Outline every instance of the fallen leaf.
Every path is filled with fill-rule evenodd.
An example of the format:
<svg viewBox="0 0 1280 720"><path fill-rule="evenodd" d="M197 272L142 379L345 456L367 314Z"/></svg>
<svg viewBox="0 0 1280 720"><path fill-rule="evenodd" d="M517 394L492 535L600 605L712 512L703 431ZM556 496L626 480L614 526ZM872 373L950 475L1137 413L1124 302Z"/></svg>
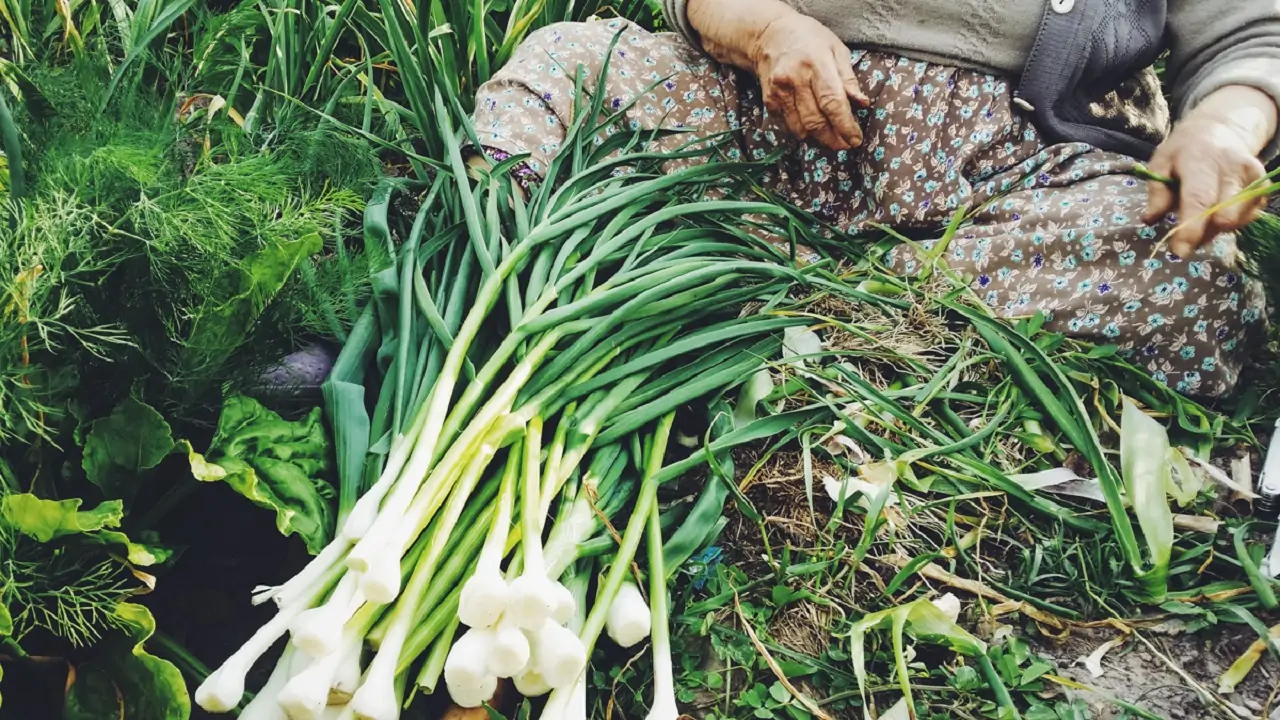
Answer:
<svg viewBox="0 0 1280 720"><path fill-rule="evenodd" d="M901 698L888 710L880 715L880 720L909 720L913 717L909 710L905 698Z"/></svg>
<svg viewBox="0 0 1280 720"><path fill-rule="evenodd" d="M1238 463L1243 473L1239 480L1235 479L1209 463L1189 453L1184 453L1190 465L1194 468L1202 472L1209 478L1241 498L1250 502L1258 497L1251 487L1252 480L1247 457L1238 458L1232 462L1233 476L1237 476L1240 472L1236 469Z"/></svg>
<svg viewBox="0 0 1280 720"><path fill-rule="evenodd" d="M831 435L824 444L824 448L833 456L848 455L854 463L861 464L873 461L872 457L854 440L843 433L843 422L837 422L838 429L834 427Z"/></svg>
<svg viewBox="0 0 1280 720"><path fill-rule="evenodd" d="M1106 502L1099 481L1095 478L1083 478L1067 467L1059 467L1035 473L1010 476L1010 479L1025 489L1032 492L1043 490L1055 494L1082 498L1100 502Z"/></svg>
<svg viewBox="0 0 1280 720"><path fill-rule="evenodd" d="M953 623L958 621L961 608L960 600L953 593L947 593L930 601L943 612Z"/></svg>
<svg viewBox="0 0 1280 720"><path fill-rule="evenodd" d="M1173 516L1173 523L1175 528L1191 532L1195 532L1213 535L1217 534L1223 522L1209 517L1177 514Z"/></svg>
<svg viewBox="0 0 1280 720"><path fill-rule="evenodd" d="M856 496L858 504L865 509L869 509L877 497L883 493L891 492L891 487L868 482L858 477L848 477L841 481L825 474L822 479L824 489L832 500L838 503L842 500L848 501ZM897 496L891 495L886 499L885 506L887 508L896 504L898 500Z"/></svg>
<svg viewBox="0 0 1280 720"><path fill-rule="evenodd" d="M1001 593L980 582L960 577L948 572L938 565L932 563L919 568L918 574L927 579L932 580L986 599L998 604L1007 604L1011 612L1017 611L1043 625L1060 632L1067 631L1068 623L1053 614L1025 603L1012 600ZM875 558L876 560L900 569L911 560L899 554L894 554Z"/></svg>
<svg viewBox="0 0 1280 720"><path fill-rule="evenodd" d="M1083 684L1061 676L1050 674L1046 674L1041 677L1050 681L1067 688L1080 691L1092 692L1096 692L1095 689Z"/></svg>
<svg viewBox="0 0 1280 720"><path fill-rule="evenodd" d="M784 361L794 366L803 366L805 362L805 357L819 354L824 350L822 340L814 331L804 327L793 326L785 328L781 355Z"/></svg>
<svg viewBox="0 0 1280 720"><path fill-rule="evenodd" d="M1249 674L1267 649L1268 642L1260 638L1252 643L1241 656L1237 658L1229 668L1219 677L1218 686L1218 693L1225 695L1234 692L1236 688ZM1280 624L1270 628L1268 632L1270 642L1275 643L1280 642Z"/></svg>
<svg viewBox="0 0 1280 720"><path fill-rule="evenodd" d="M1127 635L1122 634L1111 640L1101 645L1088 656L1077 659L1077 663L1083 664L1085 668L1089 671L1092 677L1099 678L1105 673L1101 663L1107 653L1125 643L1128 639Z"/></svg>
<svg viewBox="0 0 1280 720"><path fill-rule="evenodd" d="M154 591L156 584L156 577L148 573L142 571L130 565L128 568L131 574L142 583L146 587L148 592Z"/></svg>

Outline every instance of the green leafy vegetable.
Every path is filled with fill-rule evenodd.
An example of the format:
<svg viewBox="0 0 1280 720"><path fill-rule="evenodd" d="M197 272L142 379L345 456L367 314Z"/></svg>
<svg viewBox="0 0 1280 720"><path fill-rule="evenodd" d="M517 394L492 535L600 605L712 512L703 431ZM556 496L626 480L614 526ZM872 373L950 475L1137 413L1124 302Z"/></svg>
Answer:
<svg viewBox="0 0 1280 720"><path fill-rule="evenodd" d="M64 536L95 532L107 528L119 527L123 514L123 504L117 500L103 502L95 509L88 511L79 511L82 501L78 498L56 501L42 499L28 493L5 496L0 503L0 516L8 526L40 542L47 542Z"/></svg>
<svg viewBox="0 0 1280 720"><path fill-rule="evenodd" d="M288 422L250 397L234 396L226 399L215 436L207 453L190 452L191 472L202 482L224 482L258 506L275 511L277 529L284 535L299 534L312 554L319 552L331 537L334 521L330 500L335 493L325 477L331 467L331 451L321 420L321 410L317 408L301 421Z"/></svg>
<svg viewBox="0 0 1280 720"><path fill-rule="evenodd" d="M142 644L155 632L155 621L149 610L141 605L124 603L116 609L120 630L113 632L100 643L93 658L76 668L75 681L68 690L62 720L101 720L105 718L120 718L124 720L186 720L190 715L190 701L180 669L170 662L146 652Z"/></svg>
<svg viewBox="0 0 1280 720"><path fill-rule="evenodd" d="M91 511L80 511L82 500L77 498L58 501L43 499L31 494L11 494L0 500L0 517L5 527L43 543L69 536L82 536L86 541L121 551L129 564L144 567L162 563L172 555L172 550L154 543L145 543L133 541L124 533L111 528L119 528L124 515L123 504L120 500L105 501Z"/></svg>
<svg viewBox="0 0 1280 720"><path fill-rule="evenodd" d="M130 539L125 533L104 529L87 535L86 539L123 552L124 559L131 565L139 567L146 567L162 564L172 556L174 551L166 547L152 543L137 542Z"/></svg>
<svg viewBox="0 0 1280 720"><path fill-rule="evenodd" d="M94 422L85 441L82 465L88 479L100 488L109 497L130 500L135 493L141 472L155 467L174 450L175 444L170 426L155 409L133 397L128 397L116 406L111 414Z"/></svg>
<svg viewBox="0 0 1280 720"><path fill-rule="evenodd" d="M155 564L168 558L169 550L133 542L118 528L123 517L123 505L119 500L106 501L93 510L81 511L81 499L49 500L30 494L10 494L0 499L0 556L6 560L0 566L0 605L6 610L0 625L0 636L12 635L19 642L29 631L40 627L80 648L97 642L123 622L116 612L140 588L138 581L144 578L127 567Z"/></svg>

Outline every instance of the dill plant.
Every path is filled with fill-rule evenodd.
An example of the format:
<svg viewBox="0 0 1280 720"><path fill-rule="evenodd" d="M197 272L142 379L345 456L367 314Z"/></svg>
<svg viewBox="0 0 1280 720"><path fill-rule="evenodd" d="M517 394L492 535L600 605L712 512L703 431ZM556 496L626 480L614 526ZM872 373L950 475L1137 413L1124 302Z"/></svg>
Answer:
<svg viewBox="0 0 1280 720"><path fill-rule="evenodd" d="M41 631L78 647L88 646L99 640L108 630L121 628L123 622L115 609L137 592L140 583L130 580L126 567L99 549L84 547L73 539L55 543L41 543L23 535L0 521L0 603L9 609L14 625L14 638L19 641L31 633Z"/></svg>
<svg viewBox="0 0 1280 720"><path fill-rule="evenodd" d="M308 337L341 337L367 293L368 266L357 249L347 249L346 238L357 231L363 198L380 167L365 142L310 123L277 128L278 135L266 149L255 144L233 123L222 117L176 121L167 100L143 95L119 97L119 106L82 134L54 132L31 159L33 182L27 203L14 209L15 223L0 229L4 267L18 269L0 278L5 297L24 300L10 303L0 337L5 362L18 367L0 367L0 398L12 397L20 410L0 422L0 436L53 435L45 423L59 414L56 386L36 381L38 372L62 373L73 386L72 376L109 372L120 380L91 400L90 414L107 408L133 385L172 412L213 403L227 384L244 385ZM202 314L241 312L224 307L255 278L254 255L305 237L316 238L300 267L273 286L250 286L243 320L198 336ZM182 149L207 134L217 140L191 163ZM103 344L117 345L106 364Z"/></svg>

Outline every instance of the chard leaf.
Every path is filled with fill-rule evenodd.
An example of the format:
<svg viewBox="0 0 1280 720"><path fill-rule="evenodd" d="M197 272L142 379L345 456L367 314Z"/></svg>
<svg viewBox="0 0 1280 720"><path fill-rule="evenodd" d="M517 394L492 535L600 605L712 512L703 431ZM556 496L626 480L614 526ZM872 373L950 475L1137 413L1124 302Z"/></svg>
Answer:
<svg viewBox="0 0 1280 720"><path fill-rule="evenodd" d="M175 444L170 426L155 409L132 396L122 401L107 417L94 421L84 443L82 466L89 481L100 487L105 495L112 498L131 499L136 490L140 473L155 467L174 450Z"/></svg>
<svg viewBox="0 0 1280 720"><path fill-rule="evenodd" d="M45 500L28 493L5 496L0 503L0 518L12 528L41 542L47 542L63 536L92 533L107 528L119 527L123 514L123 505L119 500L106 501L91 511L79 511L82 499L74 498L59 501Z"/></svg>
<svg viewBox="0 0 1280 720"><path fill-rule="evenodd" d="M317 407L305 418L296 422L286 421L254 399L234 395L225 402L214 439L205 455L191 451L189 457L193 475L202 482L223 482L258 506L275 511L277 529L284 535L299 534L312 554L318 553L330 539L334 522L331 500L335 492L325 478L330 469L330 447L321 422L321 411Z"/></svg>
<svg viewBox="0 0 1280 720"><path fill-rule="evenodd" d="M65 537L77 536L87 542L104 546L122 553L126 562L133 566L144 567L163 563L174 554L172 550L156 544L133 541L124 533L114 529L119 527L124 515L123 504L120 500L105 501L91 511L79 511L82 500L78 498L56 501L43 499L31 494L6 495L0 502L0 521L11 528L43 543ZM7 635L1 617L0 619L0 636Z"/></svg>
<svg viewBox="0 0 1280 720"><path fill-rule="evenodd" d="M125 533L104 529L86 536L90 540L122 551L127 562L131 565L138 567L147 567L162 564L172 556L174 550L158 545L133 541Z"/></svg>
<svg viewBox="0 0 1280 720"><path fill-rule="evenodd" d="M95 652L90 660L76 667L73 683L68 690L61 720L101 720L105 718L119 718L123 720L188 720L191 711L190 701L182 675L178 668L168 661L150 654L144 649L143 644L155 632L155 621L149 610L141 605L126 603L117 606L115 613L123 630L112 632L94 647Z"/></svg>

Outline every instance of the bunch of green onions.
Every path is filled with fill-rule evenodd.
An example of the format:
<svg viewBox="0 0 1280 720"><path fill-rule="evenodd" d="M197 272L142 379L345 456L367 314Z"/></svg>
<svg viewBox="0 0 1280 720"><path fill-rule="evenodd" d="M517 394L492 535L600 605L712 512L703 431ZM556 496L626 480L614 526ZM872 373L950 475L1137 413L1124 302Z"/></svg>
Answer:
<svg viewBox="0 0 1280 720"><path fill-rule="evenodd" d="M254 602L275 601L278 613L199 687L195 700L208 711L227 712L242 703L247 672L279 639L290 638L269 682L242 712L241 718L396 718L418 689L434 693L442 676L454 703L475 708L491 698L500 678L511 678L525 695L550 694L546 718L586 718L586 662L606 625L619 643L633 645L652 631L657 679L653 718L677 717L666 617L666 584L676 564L693 553L689 538L706 539L706 528L676 528L665 551L656 486L705 459L666 462L674 411L726 394L778 357L784 330L806 319L769 313L806 276L785 264L779 252L730 222L735 218L775 216L786 211L773 203L703 200L709 185L740 174L749 167L714 162L664 174L661 163L707 150L662 155L646 150L644 134L621 132L604 137L588 117L616 122L596 104L581 114L545 181L526 197L509 183L507 163L494 168L473 188L447 107L437 94L435 115L448 142L443 166L427 187L411 229L397 249L390 240L388 186L366 211L366 238L395 261L375 278L374 296L347 340L325 394L334 425L342 486L337 537L298 574L280 586L259 589ZM644 536L650 609L629 575ZM381 388L367 393L365 378L380 376ZM624 532L613 534L629 508ZM370 414L365 395L377 397Z"/></svg>

